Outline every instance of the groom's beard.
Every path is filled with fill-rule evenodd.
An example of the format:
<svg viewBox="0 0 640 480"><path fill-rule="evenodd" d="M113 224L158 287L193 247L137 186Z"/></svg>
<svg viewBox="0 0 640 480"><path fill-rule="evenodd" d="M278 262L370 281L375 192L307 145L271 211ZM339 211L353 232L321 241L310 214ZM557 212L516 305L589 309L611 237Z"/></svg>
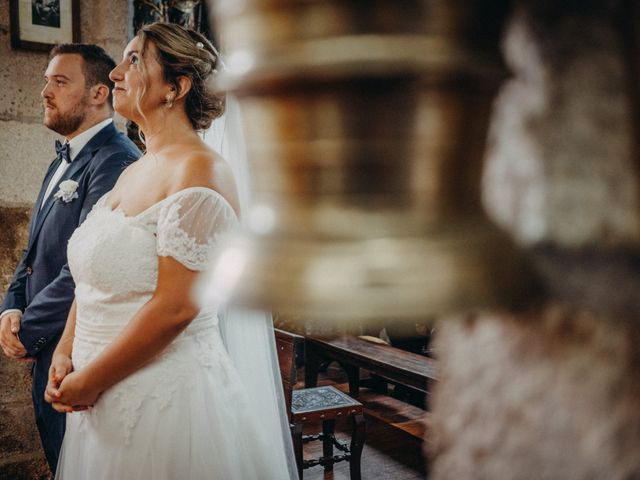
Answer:
<svg viewBox="0 0 640 480"><path fill-rule="evenodd" d="M86 95L69 111L64 113L59 113L57 106L50 118L45 117L44 123L46 127L61 135L65 136L77 131L84 121L85 119L88 106L88 100Z"/></svg>

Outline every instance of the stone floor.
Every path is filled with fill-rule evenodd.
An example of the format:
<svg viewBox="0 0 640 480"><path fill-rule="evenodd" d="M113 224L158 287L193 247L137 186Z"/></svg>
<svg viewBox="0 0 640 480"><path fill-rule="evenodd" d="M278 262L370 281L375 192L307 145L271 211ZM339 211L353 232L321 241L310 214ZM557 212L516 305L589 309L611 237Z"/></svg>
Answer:
<svg viewBox="0 0 640 480"><path fill-rule="evenodd" d="M367 418L367 434L361 462L362 480L417 480L426 478L424 462L421 450L421 442L414 437L371 418ZM335 465L333 472L324 472L321 466L313 467L304 471L303 480L349 480L349 466L347 462L342 462ZM305 445L304 454L306 458L317 457L321 455L321 442L311 442ZM348 436L343 432L339 432L339 438L348 442Z"/></svg>

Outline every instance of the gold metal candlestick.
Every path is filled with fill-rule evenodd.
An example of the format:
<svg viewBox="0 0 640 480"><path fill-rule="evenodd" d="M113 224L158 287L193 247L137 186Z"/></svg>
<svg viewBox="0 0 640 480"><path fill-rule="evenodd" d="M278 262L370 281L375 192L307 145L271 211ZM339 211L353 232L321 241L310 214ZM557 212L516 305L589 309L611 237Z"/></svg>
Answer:
<svg viewBox="0 0 640 480"><path fill-rule="evenodd" d="M501 20L507 10L505 1L352 1L218 0L213 14L227 49L227 68L219 85L239 97L246 129L255 200L247 231L235 237L222 253L213 277L218 294L240 304L321 319L354 320L397 318L416 319L432 314L520 300L528 293L528 279L510 241L490 224L482 211L479 192L482 157L492 99L504 74L497 51Z"/></svg>

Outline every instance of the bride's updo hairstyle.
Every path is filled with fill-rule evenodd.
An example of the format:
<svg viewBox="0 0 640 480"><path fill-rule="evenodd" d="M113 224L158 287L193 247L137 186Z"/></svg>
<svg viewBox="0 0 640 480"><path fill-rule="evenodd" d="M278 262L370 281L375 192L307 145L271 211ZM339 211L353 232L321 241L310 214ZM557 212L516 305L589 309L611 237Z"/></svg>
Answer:
<svg viewBox="0 0 640 480"><path fill-rule="evenodd" d="M191 80L192 86L185 99L185 107L186 113L195 131L205 130L210 127L212 121L222 115L224 111L224 100L212 92L207 84L208 78L216 72L216 68L219 63L215 49L205 36L197 32L175 24L163 23L154 23L142 27L137 34L142 41L141 57L143 58L149 42L154 44L158 53L157 60L161 66L165 81L175 87L179 91L178 77L182 76L187 77Z"/></svg>

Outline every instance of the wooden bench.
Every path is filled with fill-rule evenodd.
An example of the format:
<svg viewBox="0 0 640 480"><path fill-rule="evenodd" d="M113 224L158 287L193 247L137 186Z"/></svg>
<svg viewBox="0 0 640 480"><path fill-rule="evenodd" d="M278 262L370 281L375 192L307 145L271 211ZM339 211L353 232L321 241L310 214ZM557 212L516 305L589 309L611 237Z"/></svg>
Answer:
<svg viewBox="0 0 640 480"><path fill-rule="evenodd" d="M325 360L336 361L345 369L349 382L349 394L357 398L361 386L360 369L366 369L374 376L397 385L403 385L427 394L430 382L437 380L437 374L436 361L431 358L413 353L404 351L389 345L377 343L355 336L342 335L337 337L325 338L307 336L305 340L306 349L305 370L305 387L316 387L320 364Z"/></svg>
<svg viewBox="0 0 640 480"><path fill-rule="evenodd" d="M422 409L392 397L367 388L361 388L358 399L364 406L364 413L366 417L372 418L421 440L428 440L426 433L430 417L430 413ZM335 386L346 394L348 391L348 385L344 384Z"/></svg>

